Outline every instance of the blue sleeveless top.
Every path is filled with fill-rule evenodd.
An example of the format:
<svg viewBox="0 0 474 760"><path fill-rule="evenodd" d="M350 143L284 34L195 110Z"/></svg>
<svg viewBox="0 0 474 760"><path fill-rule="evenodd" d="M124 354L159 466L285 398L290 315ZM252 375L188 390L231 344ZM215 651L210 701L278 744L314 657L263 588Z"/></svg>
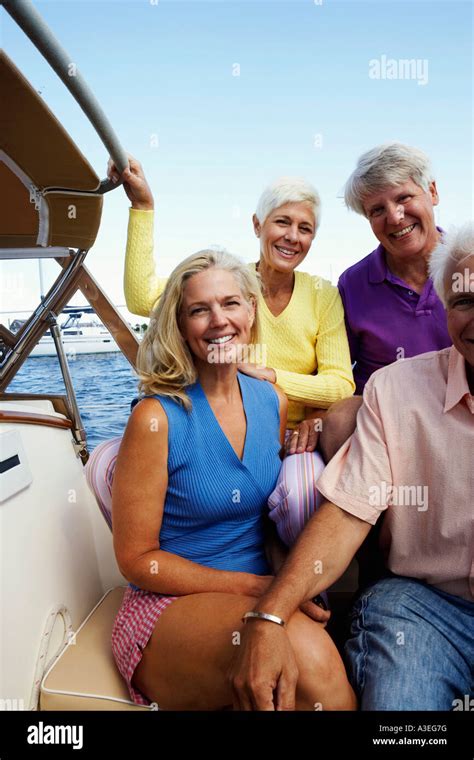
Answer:
<svg viewBox="0 0 474 760"><path fill-rule="evenodd" d="M225 570L247 572L262 575L271 573L263 549L263 516L268 511L267 500L275 486L281 465L279 431L280 421L278 397L270 382L255 379L239 372L238 377L247 425L242 461L237 455L219 424L199 382L188 387L187 391L192 403L192 409L189 413L178 402L166 397L155 395L162 405L168 419L168 484L159 539L161 549L205 566Z"/></svg>

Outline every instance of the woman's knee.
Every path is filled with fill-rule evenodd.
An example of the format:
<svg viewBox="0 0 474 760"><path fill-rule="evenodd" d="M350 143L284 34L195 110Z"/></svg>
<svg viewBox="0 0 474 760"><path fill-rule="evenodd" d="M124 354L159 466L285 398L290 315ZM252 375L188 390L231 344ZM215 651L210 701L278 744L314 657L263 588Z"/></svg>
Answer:
<svg viewBox="0 0 474 760"><path fill-rule="evenodd" d="M95 448L90 457L85 468L85 473L88 484L95 496L99 506L108 525L112 530L112 487L118 453L122 440L121 436L101 443Z"/></svg>
<svg viewBox="0 0 474 760"><path fill-rule="evenodd" d="M324 462L319 452L307 452L288 456L284 460L277 486L269 498L270 518L275 522L279 536L287 546L292 546L303 529L306 523L322 503L323 499L317 490L315 484L325 467Z"/></svg>
<svg viewBox="0 0 474 760"><path fill-rule="evenodd" d="M288 627L288 632L299 668L298 691L299 702L305 705L302 709L325 710L356 710L356 701L354 693L348 681L343 662L334 643L323 627L300 612L296 612L293 616Z"/></svg>

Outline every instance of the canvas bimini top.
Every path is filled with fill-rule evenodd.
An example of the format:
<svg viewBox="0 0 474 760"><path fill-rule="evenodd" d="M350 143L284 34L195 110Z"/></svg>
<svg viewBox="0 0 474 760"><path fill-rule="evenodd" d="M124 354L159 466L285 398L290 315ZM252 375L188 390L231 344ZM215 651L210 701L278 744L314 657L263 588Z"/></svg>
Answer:
<svg viewBox="0 0 474 760"><path fill-rule="evenodd" d="M100 224L103 196L99 193L100 179L41 97L6 54L2 51L0 55L0 99L3 104L0 126L0 184L2 188L2 202L0 206L0 246L3 258L10 253L13 258L16 248L21 258L22 250L37 247L55 247L89 249L94 244ZM40 256L46 252L40 250L35 253Z"/></svg>

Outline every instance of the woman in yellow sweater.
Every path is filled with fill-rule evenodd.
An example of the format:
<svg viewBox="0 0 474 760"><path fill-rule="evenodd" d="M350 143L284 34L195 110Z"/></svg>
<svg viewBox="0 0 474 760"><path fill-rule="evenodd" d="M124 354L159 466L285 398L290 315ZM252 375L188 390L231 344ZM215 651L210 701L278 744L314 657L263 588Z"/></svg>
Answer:
<svg viewBox="0 0 474 760"><path fill-rule="evenodd" d="M259 307L262 348L266 366L248 362L238 366L244 373L279 384L289 399L288 426L292 431L287 446L287 453L315 451L320 427L313 418L324 416L324 411L333 403L354 393L354 386L342 304L337 288L321 277L296 270L308 253L319 225L320 199L315 189L303 180L283 178L268 187L261 195L253 219L254 231L260 242L260 257L258 263L249 265L258 271L262 288L262 296ZM156 277L153 254L154 201L140 163L130 156L130 166L122 175L125 190L131 202L125 268L124 287L127 306L132 313L147 317L164 289L166 278ZM109 161L108 173L112 180L118 181L119 175L114 165Z"/></svg>

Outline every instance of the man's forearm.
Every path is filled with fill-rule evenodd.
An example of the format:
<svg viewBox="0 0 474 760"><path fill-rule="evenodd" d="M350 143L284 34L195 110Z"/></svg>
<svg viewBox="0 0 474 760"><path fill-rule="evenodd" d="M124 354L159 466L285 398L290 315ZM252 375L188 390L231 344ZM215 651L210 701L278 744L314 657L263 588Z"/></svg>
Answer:
<svg viewBox="0 0 474 760"><path fill-rule="evenodd" d="M300 604L311 599L333 584L343 573L370 530L371 525L353 516L329 502L325 502L306 525L270 588L258 601L254 609L260 611L276 615L288 621Z"/></svg>

